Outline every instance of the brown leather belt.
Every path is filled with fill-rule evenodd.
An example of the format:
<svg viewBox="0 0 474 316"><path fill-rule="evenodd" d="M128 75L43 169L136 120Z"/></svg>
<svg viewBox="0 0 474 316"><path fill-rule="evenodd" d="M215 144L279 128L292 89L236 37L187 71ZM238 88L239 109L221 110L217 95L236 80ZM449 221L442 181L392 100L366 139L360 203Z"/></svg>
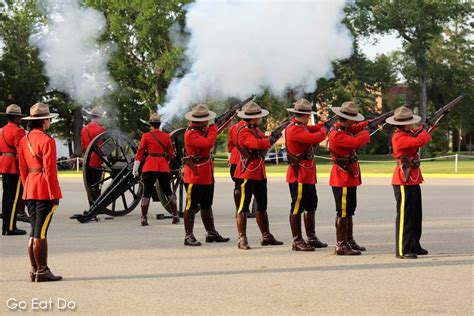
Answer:
<svg viewBox="0 0 474 316"><path fill-rule="evenodd" d="M28 168L28 172L31 173L44 173L44 169L42 168Z"/></svg>
<svg viewBox="0 0 474 316"><path fill-rule="evenodd" d="M7 152L9 153L1 153L2 156L7 156L16 157L16 153L11 153Z"/></svg>
<svg viewBox="0 0 474 316"><path fill-rule="evenodd" d="M212 157L208 156L205 157L201 156L195 156L193 157L192 158L193 162L197 164L208 161Z"/></svg>
<svg viewBox="0 0 474 316"><path fill-rule="evenodd" d="M160 153L148 153L148 156L153 157L166 157L166 154Z"/></svg>

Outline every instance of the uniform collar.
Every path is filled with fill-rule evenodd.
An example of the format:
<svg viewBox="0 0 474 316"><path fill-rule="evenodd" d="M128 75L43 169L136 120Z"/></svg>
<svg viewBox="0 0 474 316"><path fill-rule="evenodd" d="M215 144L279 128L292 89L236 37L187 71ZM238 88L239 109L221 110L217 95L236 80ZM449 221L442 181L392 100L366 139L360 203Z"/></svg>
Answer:
<svg viewBox="0 0 474 316"><path fill-rule="evenodd" d="M7 124L8 125L20 127L18 126L20 125L13 122L9 121Z"/></svg>

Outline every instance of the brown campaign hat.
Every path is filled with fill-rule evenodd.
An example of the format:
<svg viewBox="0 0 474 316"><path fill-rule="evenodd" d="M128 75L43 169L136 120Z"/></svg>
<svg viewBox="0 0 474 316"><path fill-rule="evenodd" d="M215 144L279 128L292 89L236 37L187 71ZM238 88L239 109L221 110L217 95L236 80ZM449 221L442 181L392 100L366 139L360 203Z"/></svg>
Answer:
<svg viewBox="0 0 474 316"><path fill-rule="evenodd" d="M147 121L150 123L161 123L161 118L159 114L157 113L152 113L150 116L149 120Z"/></svg>
<svg viewBox="0 0 474 316"><path fill-rule="evenodd" d="M94 106L91 111L85 110L85 112L89 115L95 117L103 117L105 114L105 110L104 112L100 106Z"/></svg>
<svg viewBox="0 0 474 316"><path fill-rule="evenodd" d="M43 119L54 118L58 117L59 114L55 113L50 113L48 105L43 103L35 103L30 109L30 116L22 118L24 119L22 120L38 120Z"/></svg>
<svg viewBox="0 0 474 316"><path fill-rule="evenodd" d="M5 112L1 112L0 114L3 114L17 116L27 116L23 114L22 115L20 106L19 106L15 104L12 104L7 107Z"/></svg>
<svg viewBox="0 0 474 316"><path fill-rule="evenodd" d="M241 110L237 112L237 116L241 118L246 119L261 118L267 116L270 112L266 110L261 108L258 104L253 101L251 101L244 105L244 106Z"/></svg>
<svg viewBox="0 0 474 316"><path fill-rule="evenodd" d="M207 121L214 119L216 117L216 113L212 111L209 111L208 107L206 105L202 104L198 104L189 112L185 114L185 118L190 121L198 122Z"/></svg>
<svg viewBox="0 0 474 316"><path fill-rule="evenodd" d="M362 121L365 119L363 115L358 112L358 106L352 101L347 101L342 104L341 107L332 107L331 109L337 116L342 117L349 120L356 121Z"/></svg>
<svg viewBox="0 0 474 316"><path fill-rule="evenodd" d="M305 114L309 115L312 114L316 114L316 112L312 111L312 104L307 100L303 98L302 98L293 103L294 107L292 108L288 108L287 111L292 113Z"/></svg>
<svg viewBox="0 0 474 316"><path fill-rule="evenodd" d="M393 116L389 117L385 120L388 124L395 125L409 125L417 123L421 121L421 117L417 115L414 115L412 110L404 106L403 106L396 109Z"/></svg>

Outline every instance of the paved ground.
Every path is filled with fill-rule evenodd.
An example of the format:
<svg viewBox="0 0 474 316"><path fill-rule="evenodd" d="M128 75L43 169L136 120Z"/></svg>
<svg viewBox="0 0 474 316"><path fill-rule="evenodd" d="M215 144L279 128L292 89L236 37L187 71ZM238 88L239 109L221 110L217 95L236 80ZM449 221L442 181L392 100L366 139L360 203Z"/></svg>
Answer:
<svg viewBox="0 0 474 316"><path fill-rule="evenodd" d="M205 244L199 248L183 247L183 225L171 225L169 221L152 220L149 227L140 227L138 209L126 217L95 223L83 224L70 220L69 216L85 209L86 202L79 179L61 179L64 197L55 216L49 233L50 247L49 263L55 273L65 276L64 283L32 284L27 281L28 264L25 236L1 239L0 296L0 314L8 312L6 304L9 297L28 304L27 311L32 309L32 299L53 300L52 310L58 313L57 298L63 298L76 304L76 312L84 314L267 314L366 313L384 314L403 313L440 313L473 314L473 180L430 179L423 187L424 209L424 223L423 244L430 252L429 256L409 261L394 258L394 197L388 179L367 179L359 191L359 205L356 220L356 237L360 243L368 247L368 251L359 257L337 257L332 253L335 240L333 202L326 178L318 185L320 201L317 216L317 227L320 238L332 244L329 248L310 253L297 253L290 250L290 233L288 219L289 193L281 178L269 181L269 206L271 227L274 235L286 242L285 246L263 248L258 245L258 231L251 219L248 230L252 251L241 251L236 248L236 230L234 225L230 181L219 178L215 196L215 214L217 227L222 234L233 238L228 244ZM204 233L201 222L197 221L196 236L202 240ZM161 206L154 204L151 212L156 212Z"/></svg>

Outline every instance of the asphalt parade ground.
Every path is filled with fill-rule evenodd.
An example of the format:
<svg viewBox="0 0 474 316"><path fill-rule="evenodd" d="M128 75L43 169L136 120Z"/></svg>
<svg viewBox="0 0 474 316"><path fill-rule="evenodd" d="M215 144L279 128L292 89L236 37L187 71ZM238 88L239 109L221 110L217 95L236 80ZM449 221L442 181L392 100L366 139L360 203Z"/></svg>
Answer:
<svg viewBox="0 0 474 316"><path fill-rule="evenodd" d="M355 238L369 250L357 257L340 257L335 255L334 202L327 178L321 178L318 185L319 205L316 217L317 234L331 246L307 253L291 251L291 238L288 220L290 198L285 179L270 179L268 185L270 226L273 234L286 243L282 246L260 247L258 229L253 219L249 219L248 228L250 251L237 250L237 234L233 215L232 182L224 178L217 178L214 206L216 227L222 235L231 237L231 241L224 244L204 244L205 233L198 214L196 219L195 236L204 243L202 247L187 247L183 245L184 231L183 224L172 225L170 220L149 219L150 227L139 227L139 209L124 217L84 224L68 218L84 210L87 204L81 178L60 178L64 197L53 218L49 233L49 265L54 273L64 276L64 281L55 283L32 283L28 282L29 262L26 250L27 236L2 237L1 242L0 315L16 309L18 315L25 311L40 310L64 314L64 310L81 314L129 315L134 314L335 314L383 314L414 313L473 314L473 179L429 179L422 185L424 212L422 244L431 253L416 260L396 259L394 253L395 202L389 178L366 178L358 191L358 207L355 219ZM160 204L152 203L150 215L164 212ZM29 229L26 223L19 223L19 227Z"/></svg>

